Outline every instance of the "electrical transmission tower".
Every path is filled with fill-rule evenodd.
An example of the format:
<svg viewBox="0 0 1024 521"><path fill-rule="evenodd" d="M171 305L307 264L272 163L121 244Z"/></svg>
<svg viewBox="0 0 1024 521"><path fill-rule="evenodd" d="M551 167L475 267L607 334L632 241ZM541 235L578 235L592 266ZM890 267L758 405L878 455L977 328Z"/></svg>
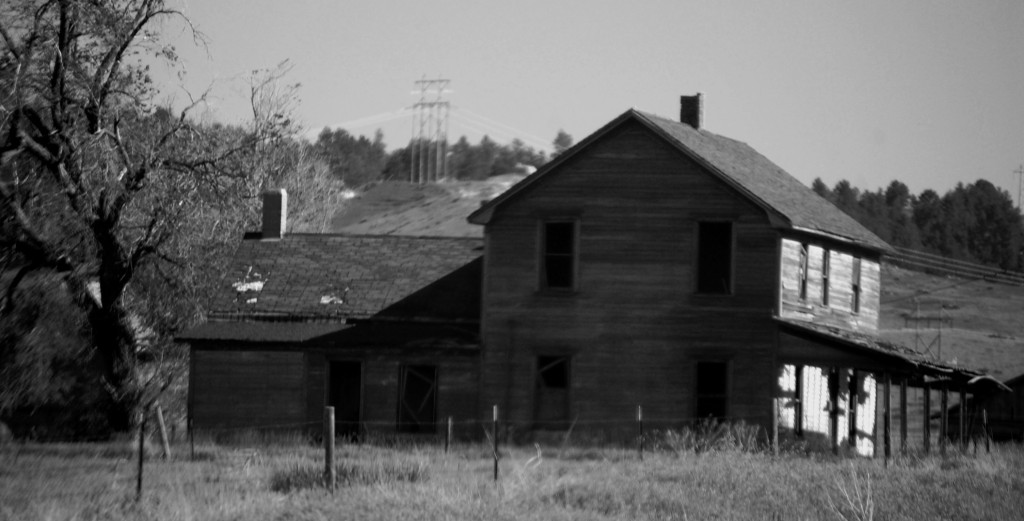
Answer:
<svg viewBox="0 0 1024 521"><path fill-rule="evenodd" d="M449 102L443 99L451 80L445 79L429 79L424 78L415 82L420 98L413 108L412 132L409 146L410 160L410 182L419 183L435 182L448 176L447 147L448 119L450 106Z"/></svg>

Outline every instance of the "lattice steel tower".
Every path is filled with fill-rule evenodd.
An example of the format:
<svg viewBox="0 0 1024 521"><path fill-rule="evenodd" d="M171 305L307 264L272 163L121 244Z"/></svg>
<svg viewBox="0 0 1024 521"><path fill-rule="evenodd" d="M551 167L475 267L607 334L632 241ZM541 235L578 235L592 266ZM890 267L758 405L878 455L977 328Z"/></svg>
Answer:
<svg viewBox="0 0 1024 521"><path fill-rule="evenodd" d="M451 80L445 79L429 79L424 78L415 82L420 98L413 106L412 131L409 147L410 159L410 182L419 183L435 182L448 176L447 147L448 119L450 107L449 102L443 99Z"/></svg>

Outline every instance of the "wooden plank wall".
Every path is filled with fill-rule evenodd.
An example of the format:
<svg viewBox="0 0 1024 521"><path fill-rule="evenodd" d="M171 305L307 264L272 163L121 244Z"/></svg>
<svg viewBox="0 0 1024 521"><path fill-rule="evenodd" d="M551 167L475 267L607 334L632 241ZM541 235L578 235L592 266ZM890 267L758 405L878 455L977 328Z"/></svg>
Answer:
<svg viewBox="0 0 1024 521"><path fill-rule="evenodd" d="M478 434L478 426L466 424L476 418L479 371L477 353L446 355L433 351L415 353L359 348L331 349L320 348L308 354L309 364L308 372L311 376L306 397L307 413L311 421L315 422L321 419L326 400L329 375L328 365L330 361L354 361L362 363L362 411L361 418L365 431L380 433L395 433L399 400L399 377L402 364L416 364L435 365L438 369L437 421L442 424L448 416L452 416L458 426L456 434L465 437ZM443 434L443 429L439 426L437 434Z"/></svg>
<svg viewBox="0 0 1024 521"><path fill-rule="evenodd" d="M296 424L295 429L306 420L305 399L304 358L302 352L272 351L233 351L193 349L193 372L191 376L192 412L195 427L199 429L224 429L269 428L276 426Z"/></svg>
<svg viewBox="0 0 1024 521"><path fill-rule="evenodd" d="M878 259L839 249L832 245L825 246L806 239L782 238L782 258L780 274L781 290L781 317L809 321L856 331L877 333L880 304L880 271ZM799 274L801 243L808 243L808 265L806 298L801 300ZM852 283L854 260L858 256L861 260L861 295L859 311L854 313ZM822 299L823 291L823 252L827 247L830 252L829 304L824 306Z"/></svg>
<svg viewBox="0 0 1024 521"><path fill-rule="evenodd" d="M695 368L698 360L729 361L731 374L729 416L767 425L771 406L766 391L774 386L774 325L771 319L777 274L778 236L760 210L676 150L638 125L627 125L607 136L501 208L486 229L487 245L483 325L484 353L482 362L481 417L488 417L492 403L502 406L505 418L527 427L532 422L536 356L571 355L571 414L579 430L620 419L628 430L639 404L649 419L684 420L694 417ZM538 229L543 218L577 218L579 223L579 288L570 294L538 291ZM695 293L696 246L698 221L731 220L734 230L733 295L699 295Z"/></svg>

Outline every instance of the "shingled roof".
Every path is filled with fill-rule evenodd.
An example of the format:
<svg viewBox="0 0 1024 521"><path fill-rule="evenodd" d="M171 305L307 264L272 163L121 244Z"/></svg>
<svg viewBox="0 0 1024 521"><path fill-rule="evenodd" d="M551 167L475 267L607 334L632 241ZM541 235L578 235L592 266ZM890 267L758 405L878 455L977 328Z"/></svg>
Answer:
<svg viewBox="0 0 1024 521"><path fill-rule="evenodd" d="M628 121L637 121L653 131L688 156L699 162L729 185L778 218L776 222L780 221L792 229L825 236L878 251L890 251L890 247L881 239L748 145L680 122L631 109L623 114L511 189L473 213L469 218L470 222L486 224L497 206L508 200L540 178L557 169L558 165L586 148L600 137Z"/></svg>
<svg viewBox="0 0 1024 521"><path fill-rule="evenodd" d="M343 321L349 319L379 318L477 320L479 300L479 260L483 251L481 239L393 236L364 236L309 234L289 234L278 240L261 240L257 233L242 241L231 261L209 313L210 320L274 320ZM417 307L418 296L458 277L458 283L448 285L440 296L451 305L431 299L435 305Z"/></svg>

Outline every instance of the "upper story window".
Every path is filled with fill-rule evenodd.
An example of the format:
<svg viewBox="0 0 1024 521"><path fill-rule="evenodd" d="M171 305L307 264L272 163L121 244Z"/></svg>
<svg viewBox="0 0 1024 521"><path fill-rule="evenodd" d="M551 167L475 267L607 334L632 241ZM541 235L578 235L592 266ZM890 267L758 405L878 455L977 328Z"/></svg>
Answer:
<svg viewBox="0 0 1024 521"><path fill-rule="evenodd" d="M803 242L800 246L800 251L798 279L799 283L799 296L800 300L807 300L807 295L808 263L809 258L808 251L808 244Z"/></svg>
<svg viewBox="0 0 1024 521"><path fill-rule="evenodd" d="M830 288L831 264L831 252L827 249L823 249L822 264L822 306L829 306Z"/></svg>
<svg viewBox="0 0 1024 521"><path fill-rule="evenodd" d="M861 257L854 257L853 261L851 281L852 287L852 294L851 311L854 313L859 313L861 301Z"/></svg>
<svg viewBox="0 0 1024 521"><path fill-rule="evenodd" d="M732 290L732 275L733 226L731 222L698 222L697 259L697 292L708 294L730 294Z"/></svg>
<svg viewBox="0 0 1024 521"><path fill-rule="evenodd" d="M572 220L559 220L542 222L541 236L540 269L540 289L551 289L572 290L576 288L577 270L577 223Z"/></svg>

